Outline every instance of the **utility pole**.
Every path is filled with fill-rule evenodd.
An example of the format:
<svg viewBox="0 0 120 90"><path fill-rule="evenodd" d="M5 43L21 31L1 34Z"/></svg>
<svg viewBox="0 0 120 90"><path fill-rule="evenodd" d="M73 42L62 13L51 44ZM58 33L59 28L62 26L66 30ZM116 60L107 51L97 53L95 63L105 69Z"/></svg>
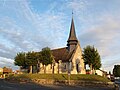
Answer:
<svg viewBox="0 0 120 90"><path fill-rule="evenodd" d="M68 85L70 85L70 81L71 69L71 61L69 61L68 72Z"/></svg>

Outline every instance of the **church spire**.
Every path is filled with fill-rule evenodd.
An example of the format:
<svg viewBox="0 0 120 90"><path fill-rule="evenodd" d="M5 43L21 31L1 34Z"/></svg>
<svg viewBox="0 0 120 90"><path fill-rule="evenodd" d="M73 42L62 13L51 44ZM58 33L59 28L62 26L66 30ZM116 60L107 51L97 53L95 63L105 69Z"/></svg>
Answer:
<svg viewBox="0 0 120 90"><path fill-rule="evenodd" d="M71 25L69 37L67 43L68 41L67 45L69 49L69 51L70 51L74 50L78 42L75 31L74 20L73 21L73 17L72 15L72 20ZM72 14L73 16L73 11Z"/></svg>
<svg viewBox="0 0 120 90"><path fill-rule="evenodd" d="M77 40L76 35L74 23L73 17L72 16L71 28L70 27L70 32L69 36L68 41L73 40Z"/></svg>

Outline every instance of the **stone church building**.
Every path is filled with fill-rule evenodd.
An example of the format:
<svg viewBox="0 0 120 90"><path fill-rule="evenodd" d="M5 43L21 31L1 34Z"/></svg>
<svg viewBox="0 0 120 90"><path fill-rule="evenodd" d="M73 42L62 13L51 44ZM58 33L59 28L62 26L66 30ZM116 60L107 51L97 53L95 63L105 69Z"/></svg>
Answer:
<svg viewBox="0 0 120 90"><path fill-rule="evenodd" d="M46 73L64 73L79 74L77 73L81 74L85 74L86 73L83 59L82 58L82 52L79 41L78 40L76 36L74 23L73 16L72 18L70 30L69 37L67 42L67 46L62 48L59 48L51 50L52 52L53 57L54 55L54 60L53 64L49 64L46 68ZM42 64L40 64L40 72L38 73L44 73L44 68Z"/></svg>

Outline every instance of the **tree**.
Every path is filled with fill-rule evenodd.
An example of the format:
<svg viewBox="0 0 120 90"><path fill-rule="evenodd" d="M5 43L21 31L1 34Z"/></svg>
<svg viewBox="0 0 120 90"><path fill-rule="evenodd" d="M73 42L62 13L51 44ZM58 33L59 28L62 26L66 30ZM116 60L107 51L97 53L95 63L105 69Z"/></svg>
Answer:
<svg viewBox="0 0 120 90"><path fill-rule="evenodd" d="M26 54L24 52L21 52L17 53L17 54L14 59L14 64L19 66L22 67L20 66L25 67L27 66L26 63Z"/></svg>
<svg viewBox="0 0 120 90"><path fill-rule="evenodd" d="M41 52L42 58L42 60L41 61L44 66L44 73L46 73L46 67L48 64L52 64L52 63L54 59L52 55L51 51L49 47L44 47L46 48L43 48Z"/></svg>
<svg viewBox="0 0 120 90"><path fill-rule="evenodd" d="M32 52L28 52L26 55L26 63L29 67L30 65L30 73L32 73L33 72L32 67L37 65L38 61L37 57L37 53L33 51Z"/></svg>
<svg viewBox="0 0 120 90"><path fill-rule="evenodd" d="M113 71L113 75L116 77L120 77L120 65L114 65Z"/></svg>
<svg viewBox="0 0 120 90"><path fill-rule="evenodd" d="M100 68L101 66L101 61L100 56L97 50L97 49L94 48L94 45L93 47L89 45L84 48L83 49L83 54L82 54L84 61L85 65L88 64L90 68L90 70L95 70Z"/></svg>

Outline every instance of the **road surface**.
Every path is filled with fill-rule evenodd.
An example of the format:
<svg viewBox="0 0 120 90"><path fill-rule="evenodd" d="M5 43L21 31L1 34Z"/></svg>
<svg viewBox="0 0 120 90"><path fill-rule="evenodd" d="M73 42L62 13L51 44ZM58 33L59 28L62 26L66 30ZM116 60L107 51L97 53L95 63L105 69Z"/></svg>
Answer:
<svg viewBox="0 0 120 90"><path fill-rule="evenodd" d="M43 86L35 84L25 83L27 84L23 83L25 84L13 83L12 83L5 81L1 79L0 80L0 90L111 90L113 89L102 87L93 87L95 88L91 87L84 87L76 86L78 87L68 86L53 86L51 85L47 86Z"/></svg>
<svg viewBox="0 0 120 90"><path fill-rule="evenodd" d="M119 90L120 90L120 79L118 79L114 81L116 82L115 83L119 86Z"/></svg>

